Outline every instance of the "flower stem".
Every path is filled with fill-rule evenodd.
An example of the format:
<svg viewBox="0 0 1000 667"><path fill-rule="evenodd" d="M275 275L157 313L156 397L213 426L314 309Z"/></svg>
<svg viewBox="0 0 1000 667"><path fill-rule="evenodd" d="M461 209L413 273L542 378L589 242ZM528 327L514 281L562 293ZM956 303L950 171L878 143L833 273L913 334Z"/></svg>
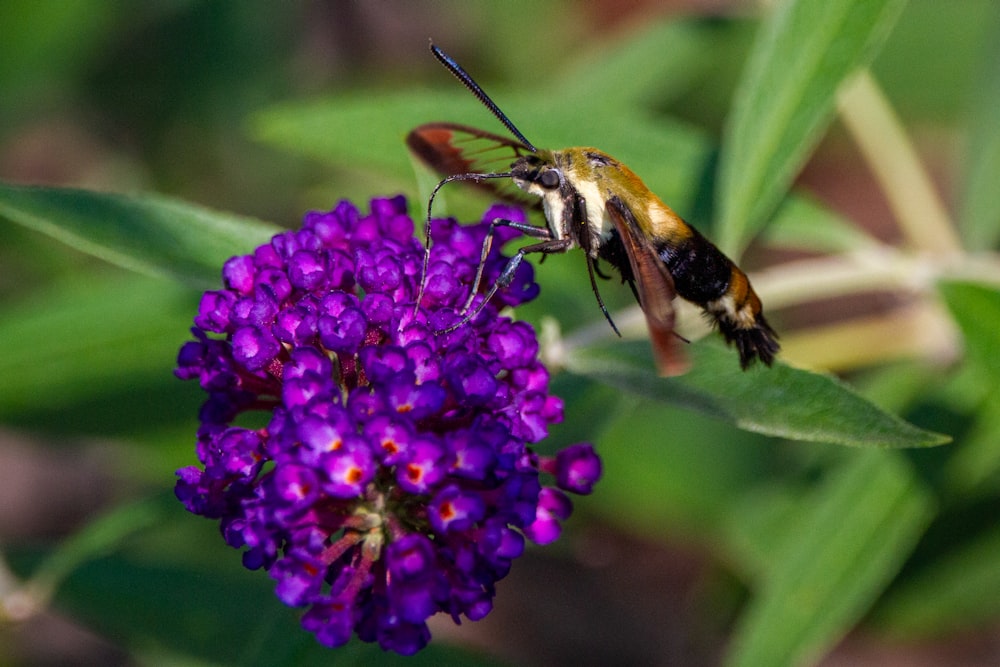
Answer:
<svg viewBox="0 0 1000 667"><path fill-rule="evenodd" d="M922 164L912 143L886 97L868 70L863 70L841 90L838 96L838 110L843 121L853 136L888 199L904 235L914 249L941 254L960 254L961 245L953 223Z"/></svg>

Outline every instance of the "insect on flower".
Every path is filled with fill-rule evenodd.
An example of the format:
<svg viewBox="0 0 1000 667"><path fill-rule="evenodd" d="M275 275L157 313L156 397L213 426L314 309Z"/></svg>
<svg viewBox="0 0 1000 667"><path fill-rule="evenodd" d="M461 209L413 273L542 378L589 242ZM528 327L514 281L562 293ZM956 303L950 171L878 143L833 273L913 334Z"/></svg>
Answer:
<svg viewBox="0 0 1000 667"><path fill-rule="evenodd" d="M428 204L428 224L434 197L443 184L464 180L486 188L504 200L541 207L547 223L544 227L498 219L490 227L510 227L540 241L519 249L475 309L471 307L479 285L478 275L460 322L448 331L467 323L492 296L511 281L525 255L561 253L577 247L584 249L591 286L601 309L613 329L618 332L598 292L595 274L603 276L596 263L602 259L615 267L633 291L645 315L659 372L663 375L681 374L686 367L674 326L673 298L677 295L701 307L729 344L735 344L744 370L757 359L769 366L779 348L776 334L763 316L761 303L744 272L711 243L658 198L627 166L596 148L578 147L555 151L535 148L456 60L431 43L432 54L476 96L513 135L513 139L458 124L441 122L422 125L411 131L405 140L411 151L431 167L447 176L435 187ZM489 250L492 233L484 243L483 258ZM503 163L507 171L490 169Z"/></svg>

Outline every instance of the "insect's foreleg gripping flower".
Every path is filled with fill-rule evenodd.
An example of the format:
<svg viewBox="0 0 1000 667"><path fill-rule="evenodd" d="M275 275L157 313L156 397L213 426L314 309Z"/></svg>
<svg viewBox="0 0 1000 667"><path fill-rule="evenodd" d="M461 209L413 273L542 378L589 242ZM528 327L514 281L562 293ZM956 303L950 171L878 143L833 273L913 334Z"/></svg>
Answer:
<svg viewBox="0 0 1000 667"><path fill-rule="evenodd" d="M430 640L426 619L437 612L477 620L489 613L497 582L524 550L525 537L542 544L555 540L572 507L564 491L587 494L601 475L600 462L590 445L573 445L548 458L530 449L562 415L562 401L548 393L548 373L538 359L538 346L532 326L499 315L499 309L533 299L538 291L530 264L522 263L510 287L500 291L472 322L446 334L434 334L458 322L476 271L488 223L498 217L523 221L521 212L501 206L488 210L481 224L461 226L450 220L435 220L433 246L420 306L414 304L420 288L424 252L402 198L373 200L367 216L346 201L327 213L308 213L300 230L281 233L249 255L230 259L223 268L224 288L203 295L191 340L179 352L177 376L198 381L209 396L201 410L196 452L201 465L179 469L176 494L191 512L219 520L226 543L242 550L246 567L265 569L276 581L276 595L288 605L307 607L301 623L325 645L340 646L354 635L402 654L415 653ZM485 267L483 284L490 285L507 261L498 250L512 230L500 228ZM255 415L263 415L264 428L244 427Z"/></svg>

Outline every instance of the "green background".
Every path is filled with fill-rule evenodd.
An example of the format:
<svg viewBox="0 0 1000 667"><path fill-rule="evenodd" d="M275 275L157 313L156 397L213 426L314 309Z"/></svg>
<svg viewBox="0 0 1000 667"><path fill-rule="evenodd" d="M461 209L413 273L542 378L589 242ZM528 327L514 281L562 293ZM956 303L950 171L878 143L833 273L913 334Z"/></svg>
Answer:
<svg viewBox="0 0 1000 667"><path fill-rule="evenodd" d="M990 663L1000 616L1000 366L997 246L1000 224L1000 15L991 0L773 3L781 9L762 24L750 3L486 2L11 2L0 4L0 179L0 449L0 664L369 664L690 664L772 665L933 657L935 665ZM730 250L769 291L790 362L837 372L855 389L786 367L739 376L734 356L711 343L694 343L692 377L663 385L646 368L648 349L613 339L593 301L578 253L552 258L536 270L543 294L520 315L537 325L555 321L572 349L553 389L566 400L567 414L545 448L591 440L605 459L605 478L577 507L560 543L530 550L500 585L493 614L479 623L435 620L432 647L408 661L358 643L330 652L297 627L297 612L278 603L266 574L246 571L210 522L188 515L172 496L173 470L193 463L200 392L171 374L202 290L214 286L222 259L265 241L273 225L294 227L305 211L404 191L419 218L430 176L415 169L401 142L410 127L436 120L463 122L499 133L503 128L428 55L429 37L464 64L536 146L595 145L628 163L671 207ZM843 79L870 60L870 71L934 184L887 185L849 126L837 121L835 92ZM892 202L920 196L940 198L957 247L923 247ZM440 205L475 220L488 202L455 190ZM609 281L601 292L614 312L631 304L629 291ZM793 261L810 261L802 284L779 271ZM941 442L928 432L950 435L952 444L924 449L882 449ZM17 606L23 592L46 607L34 615ZM807 416L779 430L791 406ZM19 184L86 189L24 191ZM898 319L913 306L927 318ZM875 405L919 428L885 417Z"/></svg>

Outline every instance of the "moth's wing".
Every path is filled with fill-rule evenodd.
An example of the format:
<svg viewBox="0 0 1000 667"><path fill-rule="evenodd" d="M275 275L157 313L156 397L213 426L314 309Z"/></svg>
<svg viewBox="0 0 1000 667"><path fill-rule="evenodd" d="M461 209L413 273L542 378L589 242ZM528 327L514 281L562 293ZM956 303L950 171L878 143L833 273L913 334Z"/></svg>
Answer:
<svg viewBox="0 0 1000 667"><path fill-rule="evenodd" d="M534 153L531 149L518 141L463 125L443 122L422 125L412 130L406 138L407 147L423 162L444 176L473 173L489 174L510 171L512 163L520 157ZM505 178L485 180L473 183L478 187L505 201L527 208L536 208L540 206L541 199L526 193L515 185L513 181Z"/></svg>
<svg viewBox="0 0 1000 667"><path fill-rule="evenodd" d="M629 262L640 304L646 319L658 372L663 376L673 376L683 374L689 367L680 346L682 339L674 332L675 314L672 302L676 294L672 277L652 245L640 231L634 215L620 199L613 197L606 203L606 210L619 235Z"/></svg>

